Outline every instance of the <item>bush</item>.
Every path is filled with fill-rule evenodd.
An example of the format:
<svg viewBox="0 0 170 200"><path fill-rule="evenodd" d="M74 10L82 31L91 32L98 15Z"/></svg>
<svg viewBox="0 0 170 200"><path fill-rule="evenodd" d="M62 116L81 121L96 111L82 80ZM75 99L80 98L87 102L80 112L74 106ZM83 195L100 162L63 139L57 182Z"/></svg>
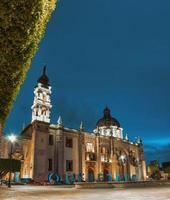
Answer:
<svg viewBox="0 0 170 200"><path fill-rule="evenodd" d="M25 78L31 63L32 59L36 52L41 39L42 39L47 23L52 13L55 8L56 0L0 0L0 123L4 124L5 120L9 113L15 100L21 86Z"/></svg>

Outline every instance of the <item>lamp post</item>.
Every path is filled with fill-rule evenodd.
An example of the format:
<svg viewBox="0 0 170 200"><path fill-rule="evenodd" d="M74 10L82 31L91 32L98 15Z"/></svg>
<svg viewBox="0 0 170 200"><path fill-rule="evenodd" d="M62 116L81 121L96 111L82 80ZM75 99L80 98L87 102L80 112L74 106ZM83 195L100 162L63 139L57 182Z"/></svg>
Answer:
<svg viewBox="0 0 170 200"><path fill-rule="evenodd" d="M16 136L12 134L9 136L8 135L8 140L9 140L11 145L10 150L10 156L9 154L10 162L9 177L8 186L10 189L11 185L11 180L12 166L12 159L13 145L16 140Z"/></svg>
<svg viewBox="0 0 170 200"><path fill-rule="evenodd" d="M122 156L121 154L119 158L122 170L122 181L125 181L124 172L124 167L126 159L126 157L123 153Z"/></svg>

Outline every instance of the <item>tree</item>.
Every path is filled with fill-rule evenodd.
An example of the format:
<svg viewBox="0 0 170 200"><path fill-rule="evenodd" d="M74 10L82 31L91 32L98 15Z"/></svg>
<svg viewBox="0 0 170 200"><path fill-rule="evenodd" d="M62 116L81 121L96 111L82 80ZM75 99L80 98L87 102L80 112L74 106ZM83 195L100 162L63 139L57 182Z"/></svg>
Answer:
<svg viewBox="0 0 170 200"><path fill-rule="evenodd" d="M162 168L165 173L168 173L168 177L170 180L170 162L163 162L162 164Z"/></svg>
<svg viewBox="0 0 170 200"><path fill-rule="evenodd" d="M148 169L149 175L152 179L157 180L159 180L161 177L160 169L158 161L154 160L153 162L152 160L148 166Z"/></svg>
<svg viewBox="0 0 170 200"><path fill-rule="evenodd" d="M0 123L4 124L5 120L7 117L10 111L18 93L23 82L29 69L32 60L38 48L40 42L44 34L45 29L48 21L55 7L57 0L1 0L0 3Z"/></svg>
<svg viewBox="0 0 170 200"><path fill-rule="evenodd" d="M21 161L12 159L12 163L10 160L11 159L0 159L0 179L7 174L10 170L11 167L11 171L14 172L19 172L21 167Z"/></svg>

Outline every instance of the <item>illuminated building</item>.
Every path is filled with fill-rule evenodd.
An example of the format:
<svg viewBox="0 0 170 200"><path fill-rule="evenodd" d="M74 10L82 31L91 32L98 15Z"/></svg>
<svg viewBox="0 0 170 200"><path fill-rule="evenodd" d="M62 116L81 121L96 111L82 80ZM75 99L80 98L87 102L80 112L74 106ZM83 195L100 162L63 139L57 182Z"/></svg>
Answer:
<svg viewBox="0 0 170 200"><path fill-rule="evenodd" d="M98 178L98 174L103 173L103 180L108 181L108 174L111 176L112 180L145 180L146 176L146 170L143 149L143 145L141 139L139 139L135 142L129 141L127 133L124 137L123 130L119 122L119 121L112 117L111 114L110 109L106 107L103 112L103 117L99 119L93 132L89 133L84 130L83 123L81 123L79 129L72 129L65 127L60 116L56 124L50 124L50 115L52 106L51 103L51 88L48 77L47 78L45 67L42 76L38 79L38 83L34 90L34 100L32 108L32 122L21 132L20 143L16 149L17 152L20 152L20 157L22 161L21 178L29 178L38 181L47 181L49 173L55 172L57 174L64 180L67 174L75 174L84 173L84 180L89 181L96 181Z"/></svg>

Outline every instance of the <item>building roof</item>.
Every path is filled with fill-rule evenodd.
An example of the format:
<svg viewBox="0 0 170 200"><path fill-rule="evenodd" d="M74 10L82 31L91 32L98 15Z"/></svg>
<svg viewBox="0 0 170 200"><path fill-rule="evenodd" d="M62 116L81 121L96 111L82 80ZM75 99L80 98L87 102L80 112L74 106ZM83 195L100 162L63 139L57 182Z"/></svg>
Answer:
<svg viewBox="0 0 170 200"><path fill-rule="evenodd" d="M100 118L96 124L97 127L108 126L106 127L111 126L115 126L120 127L120 124L118 120L112 117L110 113L110 110L107 106L103 111L103 117L101 119Z"/></svg>

